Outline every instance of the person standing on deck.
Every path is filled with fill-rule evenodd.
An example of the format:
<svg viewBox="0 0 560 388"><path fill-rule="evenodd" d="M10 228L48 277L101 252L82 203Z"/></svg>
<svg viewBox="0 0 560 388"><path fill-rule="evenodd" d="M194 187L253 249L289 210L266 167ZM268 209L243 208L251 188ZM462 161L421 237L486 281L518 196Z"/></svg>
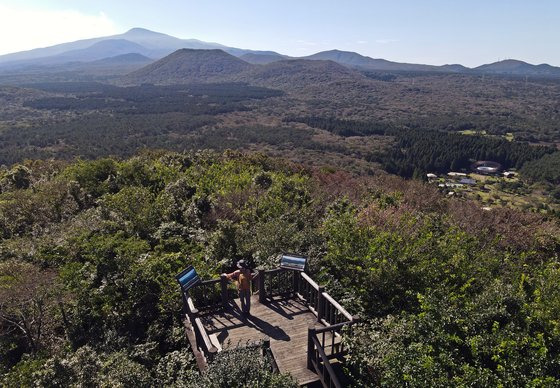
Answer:
<svg viewBox="0 0 560 388"><path fill-rule="evenodd" d="M253 275L250 268L245 260L239 260L237 263L238 270L227 274L225 273L221 276L226 276L229 280L233 279L237 281L238 290L241 303L241 309L242 313L246 315L250 315L251 291L251 280L253 279Z"/></svg>

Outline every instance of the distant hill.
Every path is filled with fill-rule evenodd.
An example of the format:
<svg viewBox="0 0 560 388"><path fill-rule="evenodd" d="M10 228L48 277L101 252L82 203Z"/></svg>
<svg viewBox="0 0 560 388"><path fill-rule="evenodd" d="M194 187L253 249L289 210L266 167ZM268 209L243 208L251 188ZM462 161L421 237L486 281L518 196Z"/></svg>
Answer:
<svg viewBox="0 0 560 388"><path fill-rule="evenodd" d="M89 47L82 49L73 50L47 58L42 61L45 63L61 63L77 61L78 62L89 62L102 59L127 54L134 53L136 54L145 53L149 50L138 44L124 39L108 39L95 43Z"/></svg>
<svg viewBox="0 0 560 388"><path fill-rule="evenodd" d="M212 50L181 49L153 63L130 74L123 78L124 83L145 83L164 84L198 82L206 82L216 80L227 80L230 76L238 74L250 69L252 65L230 54L218 49Z"/></svg>
<svg viewBox="0 0 560 388"><path fill-rule="evenodd" d="M284 89L296 89L311 85L327 84L332 82L364 80L366 78L360 73L332 61L296 59L281 60L261 65L250 64L221 50L206 50L182 49L125 76L121 79L124 84L140 84L144 83L165 84L201 82L244 82L252 84Z"/></svg>
<svg viewBox="0 0 560 388"><path fill-rule="evenodd" d="M152 58L159 59L181 48L202 49L219 49L236 56L240 56L249 53L269 55L280 55L272 51L263 51L249 50L225 46L217 43L204 42L196 39L181 39L165 34L156 32L141 28L133 28L125 33L111 36L95 38L60 44L48 47L8 54L0 55L0 68L16 70L30 65L36 66L57 64L74 61L88 61L128 53L137 53Z"/></svg>
<svg viewBox="0 0 560 388"><path fill-rule="evenodd" d="M206 42L195 39L183 39L141 28L134 28L124 33L111 36L88 39L4 55L0 55L0 72L7 73L29 72L30 69L39 69L44 66L63 65L75 66L74 62L89 62L105 58L126 54L139 54L149 58L160 59L180 49L219 50L237 57L250 64L263 65L294 58L271 51L258 51L225 46L218 43ZM332 61L348 68L372 72L390 72L394 71L464 73L523 76L560 77L560 68L546 64L534 65L519 60L508 60L480 66L473 69L457 64L439 66L420 64L395 62L379 58L373 58L354 52L338 50L328 50L297 59ZM115 69L113 73L122 73L122 69Z"/></svg>
<svg viewBox="0 0 560 388"><path fill-rule="evenodd" d="M23 66L15 73L10 71L10 69L0 69L0 76L13 75L10 79L15 83L26 82L73 81L98 80L103 81L124 75L139 69L155 61L143 55L135 53L128 53L95 60L86 62L77 61L49 64L45 63L39 64L30 64Z"/></svg>
<svg viewBox="0 0 560 388"><path fill-rule="evenodd" d="M154 60L143 55L135 53L127 53L129 54L124 54L106 58L94 61L89 64L94 65L102 65L123 64L147 64L155 61Z"/></svg>
<svg viewBox="0 0 560 388"><path fill-rule="evenodd" d="M311 61L303 59L295 59L293 60L286 60L274 62L261 67L253 68L250 74L255 80L261 80L265 81L276 80L280 81L287 79L293 80L294 76L300 79L315 82L321 82L330 81L334 79L347 78L360 78L360 74L332 61L316 60L318 61Z"/></svg>
<svg viewBox="0 0 560 388"><path fill-rule="evenodd" d="M425 71L436 72L467 73L479 73L501 75L533 76L552 77L560 77L560 68L551 66L547 64L534 65L518 60L507 60L480 66L472 69L459 64L454 64L439 66L416 64L393 62L383 59L375 59L352 52L337 50L331 50L320 52L303 58L305 59L316 60L330 60L348 67L364 70L375 71L404 71L421 72Z"/></svg>
<svg viewBox="0 0 560 388"><path fill-rule="evenodd" d="M349 67L358 68L363 70L404 71L440 71L441 69L436 66L393 62L383 59L375 59L352 52L337 50L330 50L317 53L303 58L303 59L316 60L330 60Z"/></svg>
<svg viewBox="0 0 560 388"><path fill-rule="evenodd" d="M364 75L359 72L336 63L332 61L328 61L296 59L278 61L263 65L255 65L250 69L236 76L231 78L231 81L245 82L250 84L288 91L306 91L306 93L330 93L341 88L348 90L348 84L353 84L362 81L367 81Z"/></svg>
<svg viewBox="0 0 560 388"><path fill-rule="evenodd" d="M473 69L476 72L488 74L504 74L526 76L560 77L560 68L551 66L547 64L534 65L518 60L510 59L480 66Z"/></svg>
<svg viewBox="0 0 560 388"><path fill-rule="evenodd" d="M89 62L83 62L79 63L58 65L58 68L63 69L67 68L68 70L81 72L87 74L102 75L100 74L119 76L126 74L139 69L149 64L154 62L154 60L143 55L134 53L129 53L101 59Z"/></svg>
<svg viewBox="0 0 560 388"><path fill-rule="evenodd" d="M448 64L440 66L440 69L449 71L450 72L462 73L466 73L471 71L471 69L459 64Z"/></svg>
<svg viewBox="0 0 560 388"><path fill-rule="evenodd" d="M249 63L254 64L266 64L283 60L289 59L289 57L275 53L273 54L247 53L240 56L239 58Z"/></svg>

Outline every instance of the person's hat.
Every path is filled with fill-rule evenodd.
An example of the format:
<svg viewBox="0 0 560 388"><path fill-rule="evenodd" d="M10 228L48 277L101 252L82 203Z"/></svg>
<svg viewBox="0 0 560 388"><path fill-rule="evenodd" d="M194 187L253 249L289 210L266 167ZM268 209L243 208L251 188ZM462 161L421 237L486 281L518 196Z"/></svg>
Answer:
<svg viewBox="0 0 560 388"><path fill-rule="evenodd" d="M237 267L241 269L241 268L245 268L245 269L249 268L248 265L245 260L242 259L237 262Z"/></svg>

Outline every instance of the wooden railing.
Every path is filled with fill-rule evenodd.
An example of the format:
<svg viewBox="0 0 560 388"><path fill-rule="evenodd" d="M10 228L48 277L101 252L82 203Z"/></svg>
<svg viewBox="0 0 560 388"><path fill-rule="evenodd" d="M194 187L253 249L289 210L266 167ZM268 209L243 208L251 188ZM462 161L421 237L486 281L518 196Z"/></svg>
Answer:
<svg viewBox="0 0 560 388"><path fill-rule="evenodd" d="M215 279L203 281L198 285L192 288L188 291L189 295L192 299L197 310L202 311L214 310L223 307L224 303L224 295L226 299L228 299L227 282L224 282L221 278Z"/></svg>
<svg viewBox="0 0 560 388"><path fill-rule="evenodd" d="M204 357L204 365L208 361L212 360L214 356L218 351L217 347L213 344L199 316L208 313L224 307L233 296L228 287L227 279L221 278L203 281L198 285L192 288L185 294L183 294L183 303L185 312L194 333L195 343L191 343Z"/></svg>
<svg viewBox="0 0 560 388"><path fill-rule="evenodd" d="M253 278L251 287L252 293L259 293L259 302L264 302L268 299L280 296L294 295L300 298L317 318L317 322L325 326L309 328L308 335L307 364L309 368L316 371L324 387L342 387L330 362L334 357L340 360L347 354L342 339L343 329L352 325L357 322L359 318L350 314L331 296L319 285L305 273L286 269L279 268L268 270L259 270L257 275ZM211 340L198 315L226 307L237 293L230 287L226 276L219 279L207 280L189 290L188 294L183 295L185 311L191 322L195 333L197 346L207 359L211 359L218 350Z"/></svg>
<svg viewBox="0 0 560 388"><path fill-rule="evenodd" d="M199 349L203 352L206 358L211 361L214 357L218 350L212 343L206 330L200 318L196 317L194 320L194 325L196 337L196 343L200 345Z"/></svg>
<svg viewBox="0 0 560 388"><path fill-rule="evenodd" d="M270 339L269 337L265 337L262 342L263 356L267 357L270 363L270 367L272 372L275 373L279 373L280 371L278 366L271 349L270 344Z"/></svg>
<svg viewBox="0 0 560 388"><path fill-rule="evenodd" d="M259 284L259 299L262 303L268 298L281 295L293 294L299 297L317 317L317 322L326 326L319 328L310 328L308 335L308 348L307 352L308 368L316 371L324 387L342 387L330 362L334 358L341 360L346 354L342 340L343 329L352 325L359 320L358 316L353 316L319 285L305 273L286 269L275 269L259 272L260 279Z"/></svg>
<svg viewBox="0 0 560 388"><path fill-rule="evenodd" d="M319 293L319 299L318 320L322 323L328 326L331 325L336 325L341 323L353 321L354 317L350 314L335 300L326 292Z"/></svg>
<svg viewBox="0 0 560 388"><path fill-rule="evenodd" d="M305 273L298 273L292 271L297 278L296 285L296 295L306 303L308 307L317 317L318 322L327 326L345 322L349 322L353 320L352 315L343 308L334 298L324 291L324 287L320 286Z"/></svg>
<svg viewBox="0 0 560 388"><path fill-rule="evenodd" d="M206 360L211 360L218 350L211 340L199 316L205 314L227 307L237 294L234 288L226 277L223 276L218 279L207 280L190 289L187 294L183 294L183 307L192 327L196 340L196 345L203 354ZM261 275L260 273L253 279L251 287L252 293L258 292L259 288L259 280Z"/></svg>
<svg viewBox="0 0 560 388"><path fill-rule="evenodd" d="M288 295L294 292L294 285L295 271L289 271L279 268L278 269L266 270L262 270L258 272L259 301L264 302L268 298L272 298L276 296Z"/></svg>
<svg viewBox="0 0 560 388"><path fill-rule="evenodd" d="M352 317L354 318L350 321L324 327L312 327L308 328L308 343L307 364L309 369L315 370L320 380L324 387L329 388L333 387L338 388L345 386L340 381L332 366L331 360L337 358L340 362L347 353L347 349L345 347L340 334L343 329L349 330L353 324L358 322L359 317Z"/></svg>
<svg viewBox="0 0 560 388"><path fill-rule="evenodd" d="M308 355L308 369L315 370L323 386L327 388L341 388L343 387L332 366L324 350L320 345L315 335L309 334L310 341L308 346L311 351Z"/></svg>
<svg viewBox="0 0 560 388"><path fill-rule="evenodd" d="M310 310L317 316L319 311L320 306L319 301L319 295L324 291L324 287L320 286L314 281L305 273L296 273L297 279L296 285L297 283L296 293L300 299L302 299L307 305Z"/></svg>

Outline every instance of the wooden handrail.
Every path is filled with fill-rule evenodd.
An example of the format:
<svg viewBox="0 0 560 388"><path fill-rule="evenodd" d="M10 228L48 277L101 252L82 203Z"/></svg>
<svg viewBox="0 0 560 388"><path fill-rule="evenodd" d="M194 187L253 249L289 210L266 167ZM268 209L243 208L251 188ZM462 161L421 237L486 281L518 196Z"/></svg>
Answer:
<svg viewBox="0 0 560 388"><path fill-rule="evenodd" d="M323 327L316 328L315 330L317 334L322 334L320 333L331 331L339 331L346 326L353 323L350 321L346 322L342 322L334 325L331 325Z"/></svg>
<svg viewBox="0 0 560 388"><path fill-rule="evenodd" d="M268 357L271 364L271 368L273 373L279 373L279 368L278 366L275 358L270 345L270 339L269 337L265 337L262 342L263 352L263 356L264 356Z"/></svg>
<svg viewBox="0 0 560 388"><path fill-rule="evenodd" d="M254 294L259 291L260 282L259 284L261 274L260 271L256 270L256 274L255 272L252 273L251 286L251 294Z"/></svg>
<svg viewBox="0 0 560 388"><path fill-rule="evenodd" d="M186 303L189 313L196 315L199 311L195 308L194 303L191 297L190 296L186 296Z"/></svg>
<svg viewBox="0 0 560 388"><path fill-rule="evenodd" d="M301 272L301 277L309 283L315 290L319 290L319 285L305 273L303 272Z"/></svg>
<svg viewBox="0 0 560 388"><path fill-rule="evenodd" d="M343 328L351 326L359 322L360 318L357 316L351 316L349 321L339 323L322 327L315 326L308 329L307 362L308 368L314 370L318 375L324 387L329 387L333 386L338 387L342 386L334 374L329 360L332 358L339 358L348 352L343 347L343 342L335 342L335 337L341 337ZM317 354L321 357L323 366L327 371L326 373L319 368L320 364L317 360ZM330 332L330 345L325 343L325 334ZM327 356L327 348L330 349L330 356ZM322 336L322 341L318 338Z"/></svg>
<svg viewBox="0 0 560 388"><path fill-rule="evenodd" d="M224 305L223 288L221 283L223 283L222 279L211 279L213 280L203 281L198 285L189 290L189 293L193 300L193 305L197 311L204 311L219 308ZM218 289L218 286L221 286L222 290Z"/></svg>
<svg viewBox="0 0 560 388"><path fill-rule="evenodd" d="M320 324L323 320L323 318L325 314L325 305L323 296L324 292L324 286L319 286L317 293L316 304L317 320ZM328 326L328 323L325 324Z"/></svg>
<svg viewBox="0 0 560 388"><path fill-rule="evenodd" d="M225 308L227 306L229 298L228 297L228 279L226 275L221 275L220 278L220 282L221 294L222 306Z"/></svg>
<svg viewBox="0 0 560 388"><path fill-rule="evenodd" d="M342 388L342 385L338 379L327 356L317 338L313 335L312 340L314 348L313 351L318 353L322 360L322 363L327 372L326 374L320 370L318 361L315 356L311 359L316 372L319 376L322 383L326 388L327 386L326 375L328 375L331 384L327 385L329 387L333 386L337 388Z"/></svg>
<svg viewBox="0 0 560 388"><path fill-rule="evenodd" d="M210 356L217 352L218 350L212 343L205 328L200 319L201 318L195 318L195 324L204 344L204 353L208 356Z"/></svg>
<svg viewBox="0 0 560 388"><path fill-rule="evenodd" d="M266 299L265 278L266 271L264 270L259 270L258 272L258 276L259 302L263 304Z"/></svg>
<svg viewBox="0 0 560 388"><path fill-rule="evenodd" d="M220 283L221 279L222 278L219 278L215 279L205 280L200 283L202 285L208 285L213 284Z"/></svg>
<svg viewBox="0 0 560 388"><path fill-rule="evenodd" d="M350 321L354 320L353 319L353 316L349 313L333 298L328 294L328 293L324 292L322 294L325 300L326 300L330 303L343 315Z"/></svg>

